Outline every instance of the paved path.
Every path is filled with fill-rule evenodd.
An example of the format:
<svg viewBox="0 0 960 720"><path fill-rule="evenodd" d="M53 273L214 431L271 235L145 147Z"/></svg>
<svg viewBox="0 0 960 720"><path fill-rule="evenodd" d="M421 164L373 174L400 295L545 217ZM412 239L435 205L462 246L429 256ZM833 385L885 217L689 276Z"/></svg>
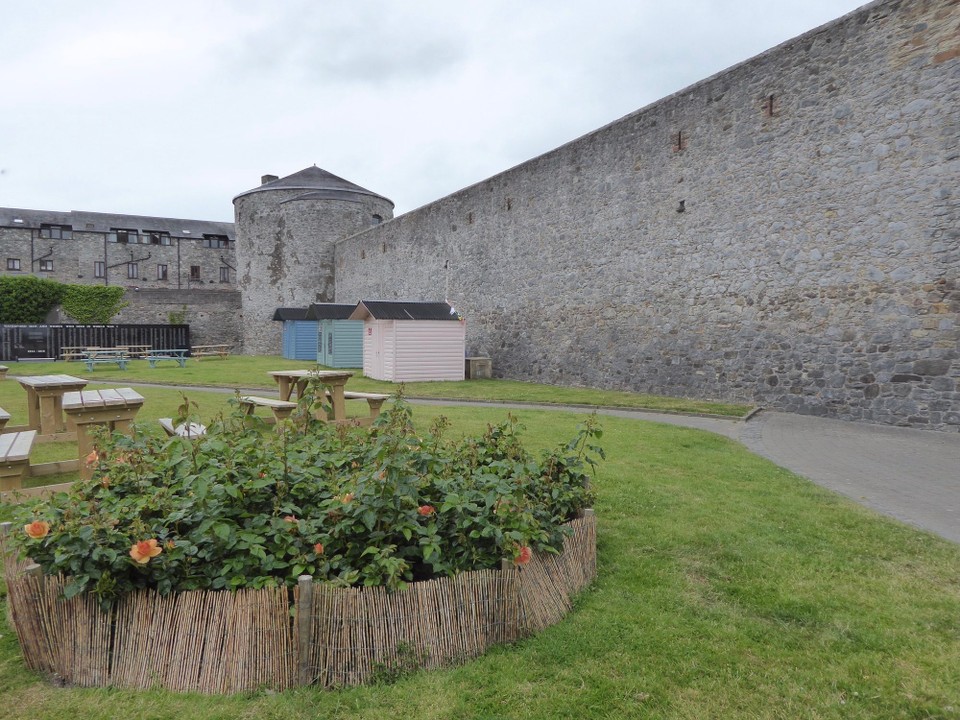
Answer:
<svg viewBox="0 0 960 720"><path fill-rule="evenodd" d="M741 442L750 450L814 482L844 495L879 512L960 543L960 434L873 425L768 411L760 412L748 421L721 418L666 414L631 410L599 409L600 414L666 423L711 431ZM546 405L479 403L488 406L521 408L582 410ZM413 402L435 404L464 404L452 401L421 400Z"/></svg>
<svg viewBox="0 0 960 720"><path fill-rule="evenodd" d="M840 493L879 512L960 543L960 434L888 427L776 412L762 411L749 420L667 414L636 410L601 408L599 414L691 427L717 433L743 443L748 449L816 483ZM593 408L520 403L474 402L417 399L409 401L414 404L445 405L476 405L493 407L591 412ZM214 391L218 388L178 388L174 389ZM231 394L235 390L218 389Z"/></svg>

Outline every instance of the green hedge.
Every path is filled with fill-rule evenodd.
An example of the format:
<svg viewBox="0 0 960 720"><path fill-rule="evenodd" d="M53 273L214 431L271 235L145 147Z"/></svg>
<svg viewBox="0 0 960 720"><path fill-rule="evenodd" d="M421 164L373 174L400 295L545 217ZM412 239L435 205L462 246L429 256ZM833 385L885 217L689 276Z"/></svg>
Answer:
<svg viewBox="0 0 960 720"><path fill-rule="evenodd" d="M109 323L115 315L127 305L122 299L126 290L122 287L104 286L70 285L26 275L22 276L0 276L0 324L42 323L53 308L60 304L66 314L79 323Z"/></svg>

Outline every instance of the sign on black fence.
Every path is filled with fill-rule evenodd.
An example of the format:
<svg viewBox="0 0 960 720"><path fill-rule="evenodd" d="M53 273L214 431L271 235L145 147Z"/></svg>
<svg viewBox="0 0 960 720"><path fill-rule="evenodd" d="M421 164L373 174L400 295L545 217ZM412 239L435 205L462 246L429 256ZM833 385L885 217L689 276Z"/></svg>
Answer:
<svg viewBox="0 0 960 720"><path fill-rule="evenodd" d="M147 345L154 349L190 349L190 334L189 325L158 325L32 324L0 324L0 361L59 359L62 347L102 347L107 348L125 345Z"/></svg>

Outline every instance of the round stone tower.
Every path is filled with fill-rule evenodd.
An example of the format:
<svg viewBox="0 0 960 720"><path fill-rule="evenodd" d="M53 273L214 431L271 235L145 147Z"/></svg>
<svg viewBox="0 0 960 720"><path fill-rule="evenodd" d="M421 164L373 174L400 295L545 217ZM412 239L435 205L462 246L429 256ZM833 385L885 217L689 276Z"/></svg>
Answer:
<svg viewBox="0 0 960 720"><path fill-rule="evenodd" d="M280 354L282 324L271 320L278 307L306 307L313 303L334 301L334 244L340 240L393 217L393 203L388 199L314 166L282 178L265 174L260 186L234 197L237 277L242 303L243 352L247 354Z"/></svg>

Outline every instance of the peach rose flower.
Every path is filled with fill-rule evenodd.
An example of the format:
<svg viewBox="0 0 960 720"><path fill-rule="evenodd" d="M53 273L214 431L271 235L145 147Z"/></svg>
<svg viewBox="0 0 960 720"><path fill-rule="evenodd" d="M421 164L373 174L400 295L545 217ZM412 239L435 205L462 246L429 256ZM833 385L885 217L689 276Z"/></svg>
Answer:
<svg viewBox="0 0 960 720"><path fill-rule="evenodd" d="M49 535L50 525L47 521L34 521L24 526L25 533L32 539L41 539Z"/></svg>
<svg viewBox="0 0 960 720"><path fill-rule="evenodd" d="M139 564L146 564L153 558L161 554L162 550L156 539L148 539L150 540L140 541L132 545L129 553L132 559Z"/></svg>

